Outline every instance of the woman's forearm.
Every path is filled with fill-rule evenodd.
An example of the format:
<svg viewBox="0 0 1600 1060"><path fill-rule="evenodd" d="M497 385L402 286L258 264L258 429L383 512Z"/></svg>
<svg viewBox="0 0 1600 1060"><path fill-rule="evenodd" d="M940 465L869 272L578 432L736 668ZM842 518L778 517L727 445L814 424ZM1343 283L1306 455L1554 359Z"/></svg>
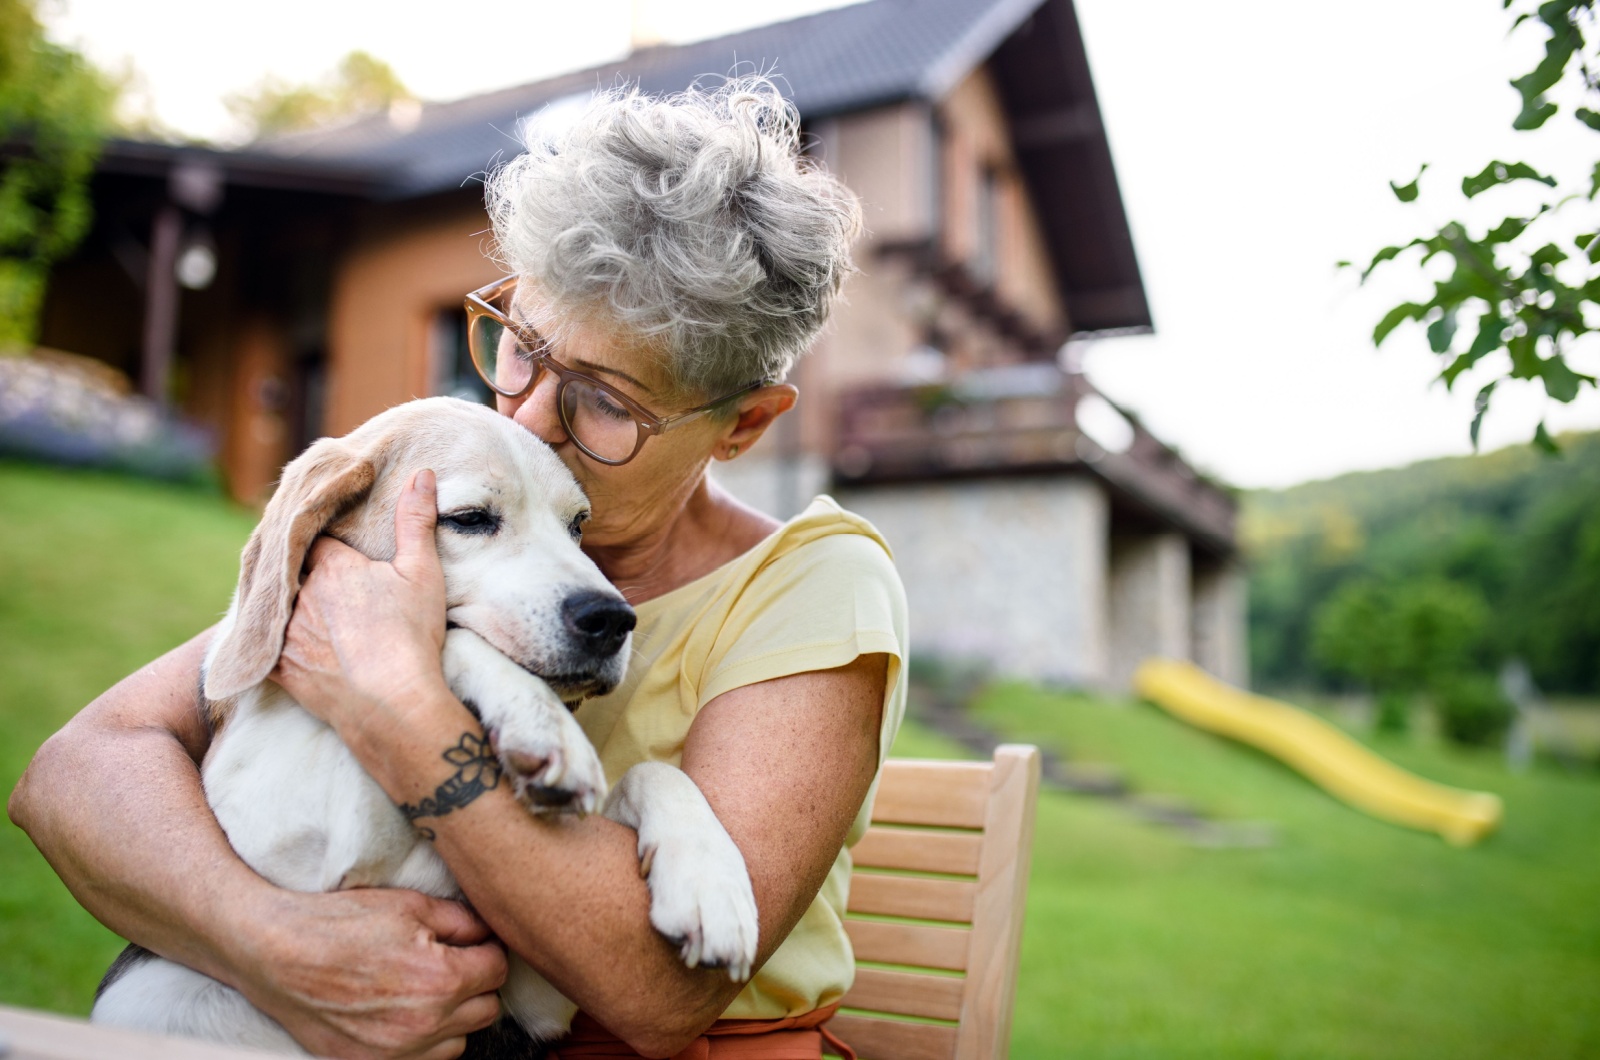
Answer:
<svg viewBox="0 0 1600 1060"><path fill-rule="evenodd" d="M640 874L635 831L598 816L537 818L515 800L508 784L502 783L448 813L416 820L436 835L434 842L474 906L505 943L590 1014L645 1055L673 1055L720 1015L741 989L721 969L689 969L675 947L654 930L649 922L650 895ZM413 715L403 738L395 739L396 728L381 725L363 726L357 751L397 803L419 805L456 771L441 755L458 744L464 731L482 737L472 716L441 688L441 703Z"/></svg>
<svg viewBox="0 0 1600 1060"><path fill-rule="evenodd" d="M208 637L203 634L134 674L100 697L45 743L26 770L9 802L10 817L28 834L77 899L112 931L227 982L233 977L214 942L225 935L218 924L219 898L241 903L264 883L234 855L205 801L196 762L205 745L205 728L198 713L196 677Z"/></svg>
<svg viewBox="0 0 1600 1060"><path fill-rule="evenodd" d="M459 904L407 891L374 889L311 895L279 890L256 874L233 851L205 799L197 766L210 737L198 711L198 673L207 638L199 637L123 681L89 706L41 748L11 796L12 819L27 832L81 903L116 933L237 988L318 1056L456 1056L462 1036L498 1015L497 988L505 976L505 958L480 921Z"/></svg>
<svg viewBox="0 0 1600 1060"><path fill-rule="evenodd" d="M635 832L601 817L539 819L528 813L503 782L464 801L460 783L440 788L458 769L442 755L461 745L464 732L481 741L478 724L442 684L398 714L379 709L351 720L345 735L357 755L397 803L448 811L419 818L476 908L503 939L589 1014L644 1055L672 1056L724 1012L741 989L720 970L686 968L676 950L650 925L650 894L640 875ZM776 950L813 900L835 858L876 770L878 721L887 672L883 656L869 656L835 671L802 674L728 692L701 710L685 746L683 763L744 857L760 913L756 969Z"/></svg>

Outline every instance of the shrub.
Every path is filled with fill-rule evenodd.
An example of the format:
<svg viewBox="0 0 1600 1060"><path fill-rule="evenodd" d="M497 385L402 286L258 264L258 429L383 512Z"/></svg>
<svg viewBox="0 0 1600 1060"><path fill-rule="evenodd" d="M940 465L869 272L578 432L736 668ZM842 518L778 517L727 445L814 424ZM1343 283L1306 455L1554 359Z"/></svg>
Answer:
<svg viewBox="0 0 1600 1060"><path fill-rule="evenodd" d="M182 421L153 402L130 392L126 379L112 369L86 358L40 349L32 357L0 356L0 457L55 464L117 470L141 476L211 486L216 478L212 465L213 445L206 433Z"/></svg>
<svg viewBox="0 0 1600 1060"><path fill-rule="evenodd" d="M1493 678L1487 675L1473 674L1442 682L1433 695L1441 730L1452 740L1465 745L1482 746L1499 743L1514 718L1514 708Z"/></svg>
<svg viewBox="0 0 1600 1060"><path fill-rule="evenodd" d="M1409 727L1410 700L1406 695L1390 691L1380 694L1377 698L1377 708L1374 725L1379 732L1402 733L1407 731Z"/></svg>

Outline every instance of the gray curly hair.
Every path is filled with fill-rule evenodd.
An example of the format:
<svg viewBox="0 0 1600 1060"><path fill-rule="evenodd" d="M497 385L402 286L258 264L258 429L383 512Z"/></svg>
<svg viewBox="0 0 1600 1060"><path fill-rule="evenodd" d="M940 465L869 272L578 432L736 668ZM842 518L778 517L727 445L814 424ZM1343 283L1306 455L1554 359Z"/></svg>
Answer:
<svg viewBox="0 0 1600 1060"><path fill-rule="evenodd" d="M861 228L860 208L853 194L815 162L801 155L798 113L767 77L735 77L710 90L697 85L680 94L655 98L628 86L598 93L571 124L555 130L529 123L528 150L489 175L487 202L499 259L532 283L545 310L532 323L559 342L561 318L601 319L640 336L662 358L679 389L712 397L756 381L780 381L820 331L851 264L850 247Z"/></svg>

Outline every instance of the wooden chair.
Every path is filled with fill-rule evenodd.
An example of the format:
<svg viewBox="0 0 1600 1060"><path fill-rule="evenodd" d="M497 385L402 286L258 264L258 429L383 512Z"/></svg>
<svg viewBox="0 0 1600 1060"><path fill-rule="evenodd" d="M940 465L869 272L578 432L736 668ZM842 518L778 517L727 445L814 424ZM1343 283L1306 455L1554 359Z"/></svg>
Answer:
<svg viewBox="0 0 1600 1060"><path fill-rule="evenodd" d="M1004 1060L1008 1050L1040 771L1040 754L1036 747L1009 745L998 747L991 763L891 759L884 767L868 832L856 847L846 925L857 959L857 979L828 1028L866 1060Z"/></svg>

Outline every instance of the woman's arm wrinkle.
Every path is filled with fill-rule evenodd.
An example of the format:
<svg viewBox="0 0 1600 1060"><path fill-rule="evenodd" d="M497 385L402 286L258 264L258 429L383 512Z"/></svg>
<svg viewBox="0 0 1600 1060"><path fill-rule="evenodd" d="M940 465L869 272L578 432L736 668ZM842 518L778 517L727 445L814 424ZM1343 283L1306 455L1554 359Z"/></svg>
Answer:
<svg viewBox="0 0 1600 1060"><path fill-rule="evenodd" d="M502 786L467 809L429 822L439 834L435 843L476 908L503 939L590 1015L645 1056L671 1056L722 1015L743 987L718 970L685 968L675 949L649 925L649 894L637 871L636 837L632 830L600 818L532 819ZM812 902L827 876L876 772L881 714L887 678L887 656L874 653L836 670L799 674L730 691L702 709L689 732L681 761L745 857L761 917L757 969L772 955Z"/></svg>

